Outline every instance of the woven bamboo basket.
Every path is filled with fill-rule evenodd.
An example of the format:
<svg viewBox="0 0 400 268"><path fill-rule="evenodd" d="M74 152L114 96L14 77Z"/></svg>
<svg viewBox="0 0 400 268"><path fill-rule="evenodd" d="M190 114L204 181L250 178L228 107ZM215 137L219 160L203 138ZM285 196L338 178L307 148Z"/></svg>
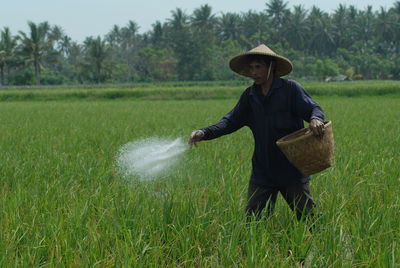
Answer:
<svg viewBox="0 0 400 268"><path fill-rule="evenodd" d="M306 176L317 173L331 166L332 165L334 150L334 141L331 121L325 123L325 132L322 138L317 138L308 128L304 128L283 137L276 142L277 145L287 158L302 174Z"/></svg>

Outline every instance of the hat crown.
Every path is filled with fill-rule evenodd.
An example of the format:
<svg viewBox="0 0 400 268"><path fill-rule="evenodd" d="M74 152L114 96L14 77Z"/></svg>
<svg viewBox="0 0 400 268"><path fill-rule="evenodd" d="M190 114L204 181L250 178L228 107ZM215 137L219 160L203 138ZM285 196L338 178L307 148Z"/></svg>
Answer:
<svg viewBox="0 0 400 268"><path fill-rule="evenodd" d="M254 54L252 53L261 54L276 54L275 52L270 49L270 48L263 44L260 45L254 48L247 52L249 54Z"/></svg>

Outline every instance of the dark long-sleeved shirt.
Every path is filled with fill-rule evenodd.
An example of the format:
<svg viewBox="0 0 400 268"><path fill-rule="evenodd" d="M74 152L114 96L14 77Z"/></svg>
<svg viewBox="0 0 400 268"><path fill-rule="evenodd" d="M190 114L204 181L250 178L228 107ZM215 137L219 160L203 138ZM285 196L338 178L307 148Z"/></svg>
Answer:
<svg viewBox="0 0 400 268"><path fill-rule="evenodd" d="M280 78L274 78L271 88L266 96L262 95L260 87L254 84L244 91L235 107L228 113L216 124L201 129L205 134L202 140L209 140L217 138L223 135L229 134L245 126L249 127L254 135L255 145L252 161L252 170L250 182L255 184L272 187L281 186L286 186L296 181L307 182L311 177L303 177L299 171L291 164L277 146L275 142L280 138L304 127L303 120L308 122L312 119L317 119L324 122L324 113L320 107L305 91L300 84L294 81Z"/></svg>

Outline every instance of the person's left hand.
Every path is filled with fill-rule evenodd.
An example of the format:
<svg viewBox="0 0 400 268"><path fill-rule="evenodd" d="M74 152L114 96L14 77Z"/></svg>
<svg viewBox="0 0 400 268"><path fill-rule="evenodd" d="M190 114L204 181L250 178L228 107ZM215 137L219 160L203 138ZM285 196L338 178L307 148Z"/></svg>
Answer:
<svg viewBox="0 0 400 268"><path fill-rule="evenodd" d="M317 119L313 119L310 121L309 128L313 133L316 137L321 138L323 137L325 131L324 124L324 123Z"/></svg>

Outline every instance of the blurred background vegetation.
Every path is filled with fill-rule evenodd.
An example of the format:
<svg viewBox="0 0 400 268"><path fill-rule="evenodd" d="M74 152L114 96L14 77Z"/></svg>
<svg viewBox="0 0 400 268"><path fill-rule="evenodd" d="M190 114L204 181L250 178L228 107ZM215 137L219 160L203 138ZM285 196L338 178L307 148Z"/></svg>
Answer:
<svg viewBox="0 0 400 268"><path fill-rule="evenodd" d="M294 62L294 70L290 77L305 80L324 80L328 77L342 75L352 80L375 79L400 79L400 1L396 1L390 9L373 10L371 5L364 10L359 10L353 6L339 5L335 11L328 13L315 6L308 10L301 6L288 7L288 3L282 0L268 0L265 5L265 10L232 13L214 14L211 6L203 5L195 9L189 14L178 8L171 12L171 17L164 22L156 21L150 31L140 34L138 24L131 20L124 26L115 25L105 36L89 36L81 43L72 40L63 30L61 26L52 25L48 22L28 22L29 28L28 32L12 33L7 26L0 30L0 85L61 85L146 82L159 81L203 81L243 79L229 70L228 61L233 55L241 53L262 43L266 44L276 52L282 54Z"/></svg>

